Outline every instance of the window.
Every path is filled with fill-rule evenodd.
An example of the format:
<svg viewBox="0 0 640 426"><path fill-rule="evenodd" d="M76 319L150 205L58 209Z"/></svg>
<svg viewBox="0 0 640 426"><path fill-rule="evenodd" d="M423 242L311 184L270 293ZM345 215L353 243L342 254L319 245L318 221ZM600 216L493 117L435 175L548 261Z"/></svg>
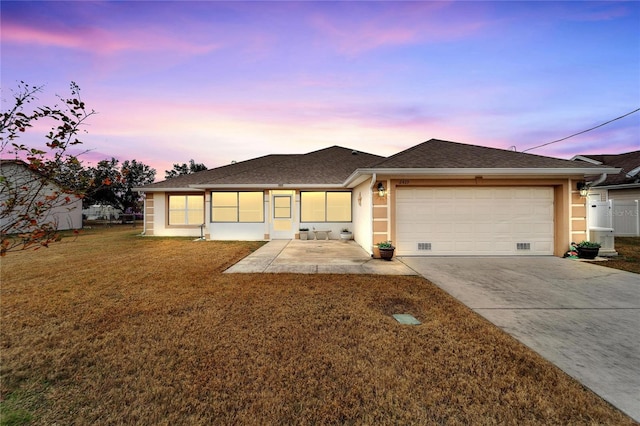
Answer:
<svg viewBox="0 0 640 426"><path fill-rule="evenodd" d="M291 218L291 196L274 196L274 218L279 219L287 219Z"/></svg>
<svg viewBox="0 0 640 426"><path fill-rule="evenodd" d="M204 195L169 195L169 203L168 225L201 225L204 221Z"/></svg>
<svg viewBox="0 0 640 426"><path fill-rule="evenodd" d="M351 192L301 192L301 222L351 222Z"/></svg>
<svg viewBox="0 0 640 426"><path fill-rule="evenodd" d="M351 192L326 192L326 199L327 204L326 217L328 222L351 222Z"/></svg>
<svg viewBox="0 0 640 426"><path fill-rule="evenodd" d="M211 196L212 202L212 222L264 222L263 197L263 192L212 192Z"/></svg>

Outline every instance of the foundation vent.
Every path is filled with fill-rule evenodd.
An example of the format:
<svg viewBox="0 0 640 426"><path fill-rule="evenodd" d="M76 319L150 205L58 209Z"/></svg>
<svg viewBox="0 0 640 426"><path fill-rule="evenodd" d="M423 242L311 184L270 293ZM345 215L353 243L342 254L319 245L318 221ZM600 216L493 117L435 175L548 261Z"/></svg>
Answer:
<svg viewBox="0 0 640 426"><path fill-rule="evenodd" d="M531 248L531 243L516 243L516 249L519 250L530 250Z"/></svg>
<svg viewBox="0 0 640 426"><path fill-rule="evenodd" d="M423 251L427 251L432 250L432 244L430 243L418 243L418 250Z"/></svg>

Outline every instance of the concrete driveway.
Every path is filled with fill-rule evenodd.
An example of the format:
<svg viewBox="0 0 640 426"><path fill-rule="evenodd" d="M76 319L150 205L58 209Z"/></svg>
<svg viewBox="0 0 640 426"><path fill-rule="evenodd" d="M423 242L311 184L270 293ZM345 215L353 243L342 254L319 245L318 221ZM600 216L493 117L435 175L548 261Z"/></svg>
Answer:
<svg viewBox="0 0 640 426"><path fill-rule="evenodd" d="M637 421L640 421L640 275L576 261L552 257L500 257L490 258L429 257L421 258L405 257L400 260L493 323L519 340Z"/></svg>

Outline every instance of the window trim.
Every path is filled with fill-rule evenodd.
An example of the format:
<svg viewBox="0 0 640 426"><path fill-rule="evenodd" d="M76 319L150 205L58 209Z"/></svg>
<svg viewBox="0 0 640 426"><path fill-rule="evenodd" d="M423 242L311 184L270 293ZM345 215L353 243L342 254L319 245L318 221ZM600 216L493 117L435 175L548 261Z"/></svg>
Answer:
<svg viewBox="0 0 640 426"><path fill-rule="evenodd" d="M319 190L317 191L300 191L300 210L299 215L300 219L300 223L351 223L353 220L353 191L325 191ZM328 205L327 200L327 193L349 193L349 211L350 215L349 220L341 221L328 221L327 218ZM303 221L302 217L303 199L303 193L324 193L324 221Z"/></svg>
<svg viewBox="0 0 640 426"><path fill-rule="evenodd" d="M210 223L225 224L240 224L261 223L265 223L264 202L264 191L232 191L234 190L223 191L211 190L210 193L211 200L210 213ZM220 193L236 194L236 203L235 207L236 211L236 221L214 221L214 207L213 194ZM261 207L260 211L261 215L261 221L240 221L240 193L251 193L260 194L261 200Z"/></svg>
<svg viewBox="0 0 640 426"><path fill-rule="evenodd" d="M272 214L274 219L281 220L288 219L292 219L293 214L293 210L292 206L293 202L293 197L290 195L273 195L273 210ZM276 209L279 208L284 208L276 206L276 198L287 198L289 202L288 205L289 215L287 216L276 216Z"/></svg>
<svg viewBox="0 0 640 426"><path fill-rule="evenodd" d="M166 228L200 228L202 224L206 223L206 204L205 195L203 192L173 193L166 193L165 203L166 201L166 217L165 224ZM171 224L170 221L171 208L170 207L170 197L187 197L189 196L198 196L202 198L202 221L197 224ZM186 202L184 212L187 213L188 211L187 207L189 203ZM188 218L188 214L184 216Z"/></svg>

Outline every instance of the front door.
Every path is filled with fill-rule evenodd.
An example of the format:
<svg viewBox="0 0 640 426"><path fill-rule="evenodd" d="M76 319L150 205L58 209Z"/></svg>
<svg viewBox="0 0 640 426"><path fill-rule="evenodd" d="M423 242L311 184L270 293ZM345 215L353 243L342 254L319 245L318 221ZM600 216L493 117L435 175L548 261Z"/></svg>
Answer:
<svg viewBox="0 0 640 426"><path fill-rule="evenodd" d="M295 235L293 224L293 191L273 191L271 207L271 239L293 239Z"/></svg>

